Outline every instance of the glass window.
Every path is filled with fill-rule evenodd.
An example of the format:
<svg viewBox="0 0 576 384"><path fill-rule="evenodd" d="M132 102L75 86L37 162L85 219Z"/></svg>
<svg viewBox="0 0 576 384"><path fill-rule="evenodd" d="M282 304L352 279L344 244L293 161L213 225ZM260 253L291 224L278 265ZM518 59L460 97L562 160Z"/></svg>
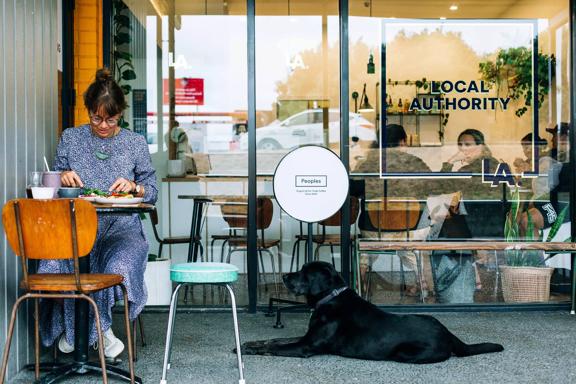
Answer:
<svg viewBox="0 0 576 384"><path fill-rule="evenodd" d="M130 107L125 114L132 129L146 136L161 186L158 207L160 222L157 229L162 237L190 235L193 209L193 199L181 197L221 197L197 212L202 214L200 240L195 243L198 256L205 261L229 261L240 268L237 299L240 305L248 304L246 265L246 253L238 251L246 242L247 150L242 144L247 131L247 26L245 2L208 2L201 0L127 1L114 1L113 36L113 65L118 77L123 75ZM174 263L188 261L188 244L163 247L162 257L171 257ZM187 294L188 305L210 305L223 303L221 295L212 296L207 300L205 295ZM157 253L157 246L148 219L145 223L151 253ZM168 161L181 160L184 164L184 172L168 173ZM149 289L154 289L153 282L147 282ZM236 242L234 248L229 244L231 238ZM121 28L120 24L127 21L129 26Z"/></svg>
<svg viewBox="0 0 576 384"><path fill-rule="evenodd" d="M363 118L373 121L379 130L378 139L372 146L351 148L350 167L364 188L362 211L358 225L364 238L422 241L490 240L497 241L564 241L570 233L568 178L561 175L571 169L565 158L566 134L569 130L569 105L566 92L569 88L567 51L568 2L564 0L540 3L519 0L505 10L499 9L496 1L481 5L463 4L455 10L429 7L425 0L408 9L402 1L350 2L350 83L351 103ZM567 254L547 260L542 252L454 252L448 250L421 253L400 252L396 255L361 256L362 281L368 281L367 276L376 275L379 288L373 301L385 303L394 302L426 301L430 303L489 303L514 300L507 291L506 265L532 265L555 267L558 274L569 261ZM567 300L568 295L554 294L539 301ZM376 103L374 109L366 108L365 95ZM550 236L552 226L561 230L563 235ZM369 71L371 60L376 70Z"/></svg>

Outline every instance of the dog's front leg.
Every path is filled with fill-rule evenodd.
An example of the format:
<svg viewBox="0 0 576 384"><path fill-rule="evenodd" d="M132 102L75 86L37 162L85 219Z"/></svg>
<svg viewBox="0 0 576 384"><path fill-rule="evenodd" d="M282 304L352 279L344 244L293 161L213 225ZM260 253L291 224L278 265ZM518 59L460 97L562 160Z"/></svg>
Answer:
<svg viewBox="0 0 576 384"><path fill-rule="evenodd" d="M285 338L266 340L247 342L242 345L242 353L248 355L266 355L275 356L298 357L308 357L314 355L309 347L307 343L303 342L301 337L295 338Z"/></svg>
<svg viewBox="0 0 576 384"><path fill-rule="evenodd" d="M280 338L264 340L246 342L242 344L242 353L247 354L263 354L258 352L256 352L265 349L267 345L273 344L280 345L292 343L299 341L301 337L293 337L291 338Z"/></svg>

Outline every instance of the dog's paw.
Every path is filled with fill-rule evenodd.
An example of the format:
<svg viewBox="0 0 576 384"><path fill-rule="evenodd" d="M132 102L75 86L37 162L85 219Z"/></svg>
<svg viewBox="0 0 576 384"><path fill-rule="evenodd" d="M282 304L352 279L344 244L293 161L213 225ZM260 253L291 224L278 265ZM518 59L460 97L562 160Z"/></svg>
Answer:
<svg viewBox="0 0 576 384"><path fill-rule="evenodd" d="M262 354L264 345L265 345L265 341L252 341L250 342L246 342L242 344L241 348L242 354L249 355L251 355Z"/></svg>

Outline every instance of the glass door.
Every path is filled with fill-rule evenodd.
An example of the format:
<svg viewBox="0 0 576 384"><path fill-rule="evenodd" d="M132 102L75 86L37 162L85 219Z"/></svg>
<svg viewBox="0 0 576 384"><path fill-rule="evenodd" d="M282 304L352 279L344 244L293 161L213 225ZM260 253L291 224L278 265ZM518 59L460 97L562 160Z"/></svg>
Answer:
<svg viewBox="0 0 576 384"><path fill-rule="evenodd" d="M270 212L263 208L261 220L258 224L260 280L264 286L259 292L259 304L267 304L269 297L291 298L281 281L280 274L299 269L305 261L305 253L307 236L306 224L292 218L283 212L274 198L272 178L277 165L286 154L297 148L308 145L324 146L339 154L340 138L339 63L339 35L338 0L315 1L289 0L271 2L256 0L256 125L258 193L258 201L269 205ZM322 225L314 223L314 253L307 258L333 262L340 269L339 239L339 225Z"/></svg>

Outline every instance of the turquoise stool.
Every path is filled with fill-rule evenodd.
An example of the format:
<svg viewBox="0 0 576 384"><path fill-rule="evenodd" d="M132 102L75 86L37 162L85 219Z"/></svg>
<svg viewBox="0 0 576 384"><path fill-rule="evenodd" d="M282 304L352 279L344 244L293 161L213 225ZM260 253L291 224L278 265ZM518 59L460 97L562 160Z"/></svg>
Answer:
<svg viewBox="0 0 576 384"><path fill-rule="evenodd" d="M188 284L211 284L224 285L230 293L232 308L239 375L239 384L245 384L243 373L243 364L241 354L241 350L235 296L230 284L237 281L238 275L238 268L233 265L224 263L204 262L198 262L194 263L187 263L172 265L170 272L171 281L178 283L172 295L170 306L162 375L161 384L167 384L167 371L170 367L170 363L175 314L177 305L178 293L181 287Z"/></svg>

